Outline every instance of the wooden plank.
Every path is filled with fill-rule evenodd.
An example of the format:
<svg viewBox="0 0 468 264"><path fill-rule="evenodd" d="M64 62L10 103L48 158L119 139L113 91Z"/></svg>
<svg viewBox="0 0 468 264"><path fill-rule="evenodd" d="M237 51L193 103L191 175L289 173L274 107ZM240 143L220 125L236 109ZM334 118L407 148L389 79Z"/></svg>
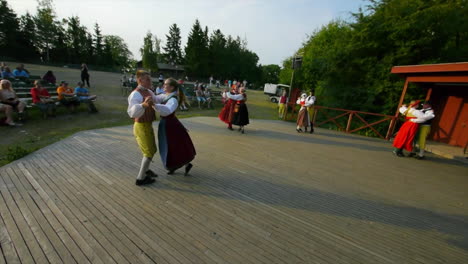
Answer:
<svg viewBox="0 0 468 264"><path fill-rule="evenodd" d="M100 165L101 167L103 164L102 159L98 159L101 160ZM76 153L78 151L75 150L74 152ZM85 153L82 154L85 155ZM92 160L91 157L90 160ZM80 156L82 156L81 154ZM94 159L96 159L95 157ZM91 142L91 144L92 144L92 143Z"/></svg>
<svg viewBox="0 0 468 264"><path fill-rule="evenodd" d="M34 228L35 232L49 255L53 255L54 250L60 257L59 261L63 262L76 263L75 259L69 251L57 232L49 222L40 208L41 204L33 200L32 193L25 190L18 178L13 171L14 167L7 169L8 175L5 179L12 182L18 190L18 192L12 194L14 198L17 202L21 202L21 206L31 216L28 216L29 221ZM40 233L39 229L42 229L43 234ZM53 260L58 261L55 257ZM32 220L33 217L36 221ZM48 240L50 244L47 243Z"/></svg>
<svg viewBox="0 0 468 264"><path fill-rule="evenodd" d="M10 240L1 244L7 249L6 254L7 261L10 263L33 262L33 258L23 238L19 228L23 228L23 225L17 226L15 221L17 218L20 225L22 216L20 210L18 209L14 200L10 194L8 190L0 190L3 198L0 204L0 212L4 221L6 225L7 230L9 234ZM0 177L0 182L4 182L4 176ZM3 183L6 184L7 182Z"/></svg>
<svg viewBox="0 0 468 264"><path fill-rule="evenodd" d="M84 216L81 212L80 207L75 207L70 201L78 201L81 197L73 196L74 191L67 191L66 184L64 184L55 190L62 190L71 196L70 199L64 199L61 192L55 192L57 196L56 201L57 206L58 206L67 218L88 243L91 248L107 263L115 262L120 263L127 263L136 256L132 256L126 260L120 252L125 252L125 249L120 248L121 251L118 250L108 242L106 237L103 236L99 229L94 227L93 222L87 220L92 219L96 217L92 215ZM26 169L35 172L35 175L42 175L43 180L37 180L48 194L54 194L54 192L49 186L53 184L54 180L47 178L47 173L42 172L42 168L38 166L33 167L29 166L32 164L25 164ZM51 165L44 162L44 169Z"/></svg>
<svg viewBox="0 0 468 264"><path fill-rule="evenodd" d="M79 153L78 151L74 150L71 148L70 150L74 152L75 153ZM159 214L159 215L163 215L165 214L161 214L158 210L158 213L154 215L156 216L155 217ZM116 193L121 195L123 192L119 192L117 191L119 193ZM82 155L85 155L85 153L81 154L80 153L80 157ZM125 184L128 184L128 182L125 182ZM103 165L101 162L101 166ZM126 197L128 197L127 194ZM79 162L78 160L77 162ZM138 202L137 200L136 202ZM131 208L131 205L130 206Z"/></svg>
<svg viewBox="0 0 468 264"><path fill-rule="evenodd" d="M70 250L70 253L73 255L74 259L80 263L86 263L90 262L97 263L102 263L102 261L89 246L69 221L63 214L55 204L53 200L49 196L37 182L28 170L25 169L24 164L18 162L18 167L23 174L35 190L34 195L38 195L36 203L44 204L40 208L45 217L46 217L55 230L63 230L66 232L57 232L60 238Z"/></svg>
<svg viewBox="0 0 468 264"><path fill-rule="evenodd" d="M138 211L135 211L127 215L125 211L127 210L131 210L131 208L136 206L133 204L129 204L128 208L124 207L119 207L114 205L114 207L118 209L122 214L126 215L127 218L141 216L133 219L132 222L136 220L142 224L142 227L146 227L146 233L151 234L155 236L160 236L165 239L157 243L165 244L166 239L172 246L170 248L169 243L167 247L169 253L171 248L180 248L179 243L186 243L186 241L181 240L179 241L173 240L169 233L165 233L168 232L162 229L156 232L153 232L151 226L154 226L159 229L159 225L155 225L151 223L145 223L147 218L139 215ZM191 257L190 261L194 262L199 258L195 255L191 255L186 251L182 251L177 253L172 250L172 254L175 258L177 255L180 259L183 255L187 255L187 261L189 256ZM119 193L117 197L108 197L116 202L121 205L120 199L117 199L123 194ZM101 188L95 191L98 193L105 193L105 189ZM83 172L76 172L73 174L79 173L83 174ZM99 200L105 199L107 198L99 198ZM180 261L184 261L183 257ZM139 201L135 201L138 203ZM124 203L124 201L121 202Z"/></svg>
<svg viewBox="0 0 468 264"><path fill-rule="evenodd" d="M139 222L134 217L126 214L122 211L116 209L120 208L110 205L108 201L112 201L114 198L101 197L101 189L97 189L93 186L84 184L78 177L69 177L82 185L87 186L89 195L102 204L103 208L111 213L110 218L119 228L121 230L133 240L137 242L139 247L143 249L146 254L159 263L161 262L170 263L180 263L175 258L160 246L165 246L165 241L158 240L157 245L153 239L149 237L147 232L140 229L142 225L135 225ZM63 168L63 164L54 164L56 165ZM156 256L155 253L159 253ZM164 255L158 255L162 253Z"/></svg>
<svg viewBox="0 0 468 264"><path fill-rule="evenodd" d="M102 214L91 202L87 200L86 196L81 189L77 189L71 188L71 185L59 180L48 177L51 173L51 168L44 166L45 162L45 158L39 158L36 162L25 165L30 170L35 170L36 174L43 175L47 183L41 184L48 193L57 193L62 201L66 204L67 208L62 208L62 210L69 219L74 219L73 223L75 227L79 227L79 233L86 234L86 239L94 249L101 247L106 248L115 246L120 251L116 253L114 249L109 253L118 255L123 254L129 263L139 256L142 263L155 263L145 256L137 253L141 252L135 247L131 247L134 244L119 230L114 228L114 224L105 217ZM97 240L100 244L96 245L93 240ZM134 250L132 252L126 247L129 246ZM103 255L104 253L98 251L99 255ZM100 221L92 221L97 218ZM113 245L108 245L110 241ZM120 262L124 260L119 259ZM90 237L91 234L94 238Z"/></svg>
<svg viewBox="0 0 468 264"><path fill-rule="evenodd" d="M12 175L14 175L11 167L5 171L5 181L9 184L15 186L15 191L11 191L11 194L24 218L18 217L16 218L16 222L21 231L23 237L27 243L31 253L35 261L43 263L47 262L56 263L60 263L64 261L57 253L54 247L51 243L51 239L46 236L40 224L44 225L44 222L41 222L41 219L37 220L38 215L37 212L30 210L26 201L30 199L30 198L27 194L24 199L21 193L23 190L19 183L14 181Z"/></svg>
<svg viewBox="0 0 468 264"><path fill-rule="evenodd" d="M15 234L19 233L11 215L6 207L6 203L3 199L3 195L0 195L0 224L2 224L0 228L0 245L3 256L6 262L11 263L20 263L20 259L17 253L12 237L15 238ZM10 233L13 233L11 237Z"/></svg>
<svg viewBox="0 0 468 264"><path fill-rule="evenodd" d="M398 74L420 73L443 72L468 72L468 63L464 62L459 63L448 63L434 64L416 65L400 66L396 66L392 67L391 73Z"/></svg>

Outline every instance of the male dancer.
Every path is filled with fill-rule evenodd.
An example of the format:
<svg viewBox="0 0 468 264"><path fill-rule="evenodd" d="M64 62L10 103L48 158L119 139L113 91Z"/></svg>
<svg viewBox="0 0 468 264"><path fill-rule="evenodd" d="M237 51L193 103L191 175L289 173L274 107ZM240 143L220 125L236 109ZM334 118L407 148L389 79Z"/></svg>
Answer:
<svg viewBox="0 0 468 264"><path fill-rule="evenodd" d="M314 95L314 90L311 90L308 97L306 99L306 105L309 116L309 120L311 128L310 129L310 134L314 133L313 121L315 110L314 103L315 105L316 98Z"/></svg>
<svg viewBox="0 0 468 264"><path fill-rule="evenodd" d="M143 156L140 169L136 181L136 185L146 185L155 182L153 178L158 176L148 168L152 159L157 150L154 131L151 123L156 119L154 107L153 109L155 94L150 90L152 83L151 78L149 73L145 71L139 70L136 76L138 85L136 89L129 95L128 100L129 105L127 112L131 118L135 121L133 130L135 137Z"/></svg>
<svg viewBox="0 0 468 264"><path fill-rule="evenodd" d="M416 137L415 142L418 143L419 149L419 154L415 155L417 154L414 152L410 153L410 156L416 156L417 159L424 159L424 155L426 144L427 137L430 132L431 127L431 123L434 117L435 117L434 112L431 106L431 102L429 101L425 101L423 105L423 109L421 111L424 115L418 118L409 120L412 122L420 124L417 136Z"/></svg>

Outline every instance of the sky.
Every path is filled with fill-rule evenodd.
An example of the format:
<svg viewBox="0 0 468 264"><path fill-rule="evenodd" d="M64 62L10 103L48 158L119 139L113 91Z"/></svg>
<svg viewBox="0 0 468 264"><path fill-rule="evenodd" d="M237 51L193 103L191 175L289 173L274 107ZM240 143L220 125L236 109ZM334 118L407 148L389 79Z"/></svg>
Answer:
<svg viewBox="0 0 468 264"><path fill-rule="evenodd" d="M142 58L139 51L143 43L143 38L149 30L164 42L171 24L175 23L181 28L182 44L184 48L189 32L194 22L197 17L203 27L208 26L210 32L218 28L226 35L239 36L243 39L247 39L247 47L258 55L260 64L279 64L294 53L314 30L318 29L332 20L337 18L350 19L350 12L354 12L367 3L363 0L239 0L233 1L219 0L72 0L53 0L56 14L59 19L75 16L79 16L82 24L92 31L93 25L97 22L101 27L102 33L108 35L117 35L123 38L136 59ZM18 15L22 15L29 11L32 15L36 13L37 0L7 0L10 6Z"/></svg>

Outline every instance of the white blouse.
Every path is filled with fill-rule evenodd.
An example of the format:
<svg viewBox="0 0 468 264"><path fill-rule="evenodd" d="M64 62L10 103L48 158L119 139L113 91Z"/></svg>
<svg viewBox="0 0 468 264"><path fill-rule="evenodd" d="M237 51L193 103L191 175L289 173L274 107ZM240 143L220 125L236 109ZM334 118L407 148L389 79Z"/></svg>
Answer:
<svg viewBox="0 0 468 264"><path fill-rule="evenodd" d="M168 95L167 94L163 94L155 96L155 108L160 114L160 115L164 117L169 115L173 113L177 110L178 106L178 102L177 97L173 97L166 102L166 104L161 104L168 96L172 96L177 93L175 92Z"/></svg>
<svg viewBox="0 0 468 264"><path fill-rule="evenodd" d="M232 95L232 94L228 92L227 95L227 97L233 100L239 101L244 100L244 96L242 94L238 94Z"/></svg>

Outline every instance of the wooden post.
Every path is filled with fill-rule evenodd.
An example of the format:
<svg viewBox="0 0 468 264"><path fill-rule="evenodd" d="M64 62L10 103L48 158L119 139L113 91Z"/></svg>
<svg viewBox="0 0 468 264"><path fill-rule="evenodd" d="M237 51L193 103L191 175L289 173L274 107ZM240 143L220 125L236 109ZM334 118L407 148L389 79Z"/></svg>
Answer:
<svg viewBox="0 0 468 264"><path fill-rule="evenodd" d="M346 128L346 133L349 133L352 122L353 114L355 113L351 112L350 112Z"/></svg>
<svg viewBox="0 0 468 264"><path fill-rule="evenodd" d="M402 92L398 106L395 113L394 118L390 123L388 133L387 131L386 139L389 140L395 128L396 122L398 118L399 114L399 110L403 103L407 90L409 84L408 77L407 77L405 81L404 88Z"/></svg>
<svg viewBox="0 0 468 264"><path fill-rule="evenodd" d="M432 92L433 88L431 87L430 87L427 92L425 100L426 101L430 100L430 99Z"/></svg>
<svg viewBox="0 0 468 264"><path fill-rule="evenodd" d="M293 67L293 71L292 73L290 85L289 89L289 93L288 102L287 101L286 106L285 113L283 119L286 120L287 120L288 109L288 105L291 100L291 97L293 81L294 77L295 70ZM294 113L294 109L293 108L291 109L292 113Z"/></svg>

